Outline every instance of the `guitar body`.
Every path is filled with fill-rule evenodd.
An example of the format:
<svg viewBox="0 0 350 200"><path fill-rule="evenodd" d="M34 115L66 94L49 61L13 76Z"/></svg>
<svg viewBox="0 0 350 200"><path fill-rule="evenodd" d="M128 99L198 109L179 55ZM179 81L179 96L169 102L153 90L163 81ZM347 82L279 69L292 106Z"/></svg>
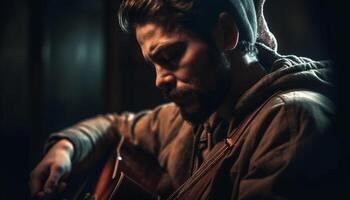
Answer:
<svg viewBox="0 0 350 200"><path fill-rule="evenodd" d="M83 181L83 184L79 183L79 188L77 192L69 198L66 197L62 199L93 200L114 200L135 199L154 200L159 198L156 194L156 189L163 172L155 159L134 146L122 137L118 144L109 154L105 162L94 172L89 172L87 180Z"/></svg>

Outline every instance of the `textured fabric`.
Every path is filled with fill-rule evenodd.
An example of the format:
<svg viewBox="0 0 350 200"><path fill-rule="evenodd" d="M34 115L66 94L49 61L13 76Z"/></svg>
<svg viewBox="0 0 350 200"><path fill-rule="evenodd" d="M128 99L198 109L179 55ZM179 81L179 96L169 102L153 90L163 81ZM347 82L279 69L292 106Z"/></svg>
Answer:
<svg viewBox="0 0 350 200"><path fill-rule="evenodd" d="M229 0L232 2L234 9L234 17L237 24L240 32L240 41L246 41L254 44L256 42L257 36L257 19L253 0Z"/></svg>
<svg viewBox="0 0 350 200"><path fill-rule="evenodd" d="M260 44L259 50L263 65L271 64L271 72L259 81L241 96L237 104L232 105L232 121L228 122L227 135L233 132L239 121L249 114L274 93L278 91L283 91L271 100L254 119L245 131L235 147L223 162L216 166L216 174L206 187L201 199L318 199L325 196L320 191L327 192L321 183L331 174L337 163L337 142L328 130L331 126L334 115L333 105L329 94L333 87L330 81L331 71L329 62L318 62L294 56L281 56L265 46ZM194 148L198 148L195 144L195 131L200 135L202 130L197 127L193 127L182 118L178 108L173 104L166 104L149 111L145 111L135 115L130 113L104 115L85 121L65 130L52 134L48 140L47 148L61 138L68 138L75 146L74 165L84 162L86 166L93 166L94 157L100 156L120 134L124 135L134 144L142 148L156 158L167 173L163 178L158 190L163 197L168 195L182 184L192 173Z"/></svg>
<svg viewBox="0 0 350 200"><path fill-rule="evenodd" d="M258 42L262 43L277 52L277 41L275 37L271 32L267 24L264 14L264 7L266 0L230 0L234 6L235 10L235 16L236 22L240 31L240 41L247 41L253 43Z"/></svg>
<svg viewBox="0 0 350 200"><path fill-rule="evenodd" d="M265 18L264 14L264 10L265 0L254 0L255 7L256 11L257 23L258 24L257 29L257 42L258 42L262 43L269 47L275 51L277 51L278 46L277 41L275 37L271 31L270 31Z"/></svg>

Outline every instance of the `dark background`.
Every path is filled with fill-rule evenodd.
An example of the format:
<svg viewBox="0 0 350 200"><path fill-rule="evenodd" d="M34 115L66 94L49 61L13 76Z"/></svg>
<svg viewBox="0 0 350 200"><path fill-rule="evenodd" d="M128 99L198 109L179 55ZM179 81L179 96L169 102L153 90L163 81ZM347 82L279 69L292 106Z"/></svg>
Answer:
<svg viewBox="0 0 350 200"><path fill-rule="evenodd" d="M122 33L118 26L116 14L120 0L0 0L0 86L1 111L0 120L0 199L28 199L28 189L27 184L30 171L40 159L43 143L49 133L57 131L78 121L102 113L110 112L133 111L153 107L163 101L153 85L154 79L153 71L145 66L134 38ZM335 69L336 95L338 110L336 125L339 135L346 145L348 137L347 118L348 107L347 103L348 67L345 61L348 36L346 30L348 24L346 7L337 1L299 0L267 0L265 8L266 18L279 43L279 53L284 54L292 54L318 59L334 59L337 64ZM349 174L344 172L345 177Z"/></svg>

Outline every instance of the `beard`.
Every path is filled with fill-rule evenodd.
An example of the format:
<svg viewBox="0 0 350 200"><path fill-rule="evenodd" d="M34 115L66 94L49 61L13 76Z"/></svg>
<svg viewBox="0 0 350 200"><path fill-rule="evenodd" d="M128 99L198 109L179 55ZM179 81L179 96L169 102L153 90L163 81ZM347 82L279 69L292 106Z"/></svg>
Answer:
<svg viewBox="0 0 350 200"><path fill-rule="evenodd" d="M192 124L198 124L202 123L209 118L209 117L219 106L228 92L230 87L230 80L227 66L229 64L224 54L220 56L216 55L216 62L210 61L211 65L215 64L218 70L212 78L215 79L214 84L210 89L201 89L201 87L196 88L192 87L174 88L175 89L162 90L163 95L166 99L175 103L179 107L181 115L184 119ZM197 85L201 85L199 82Z"/></svg>
<svg viewBox="0 0 350 200"><path fill-rule="evenodd" d="M214 109L216 104L214 99L212 99L212 95L210 93L198 90L199 89L191 89L186 88L180 89L173 90L169 93L163 93L166 99L171 101L175 103L179 107L182 117L187 121L193 124L197 124L203 122L210 114Z"/></svg>

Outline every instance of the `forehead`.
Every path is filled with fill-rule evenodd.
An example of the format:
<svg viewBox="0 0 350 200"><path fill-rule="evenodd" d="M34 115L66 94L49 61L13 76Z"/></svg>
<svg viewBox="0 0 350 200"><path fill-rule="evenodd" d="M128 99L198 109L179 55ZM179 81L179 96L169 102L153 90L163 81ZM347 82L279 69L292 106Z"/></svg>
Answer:
<svg viewBox="0 0 350 200"><path fill-rule="evenodd" d="M157 25L153 23L147 23L145 24L137 25L135 29L136 37L137 40L140 45L142 45L148 41L149 41L160 36L160 35L164 35L164 30L160 27ZM155 36L157 37L154 37Z"/></svg>
<svg viewBox="0 0 350 200"><path fill-rule="evenodd" d="M173 41L181 40L190 38L193 39L190 33L185 30L181 28L177 28L170 31L155 23L150 22L145 24L137 25L135 29L136 37L136 38L139 44L143 51L148 50L146 51L151 51L158 45L163 43L167 43Z"/></svg>

